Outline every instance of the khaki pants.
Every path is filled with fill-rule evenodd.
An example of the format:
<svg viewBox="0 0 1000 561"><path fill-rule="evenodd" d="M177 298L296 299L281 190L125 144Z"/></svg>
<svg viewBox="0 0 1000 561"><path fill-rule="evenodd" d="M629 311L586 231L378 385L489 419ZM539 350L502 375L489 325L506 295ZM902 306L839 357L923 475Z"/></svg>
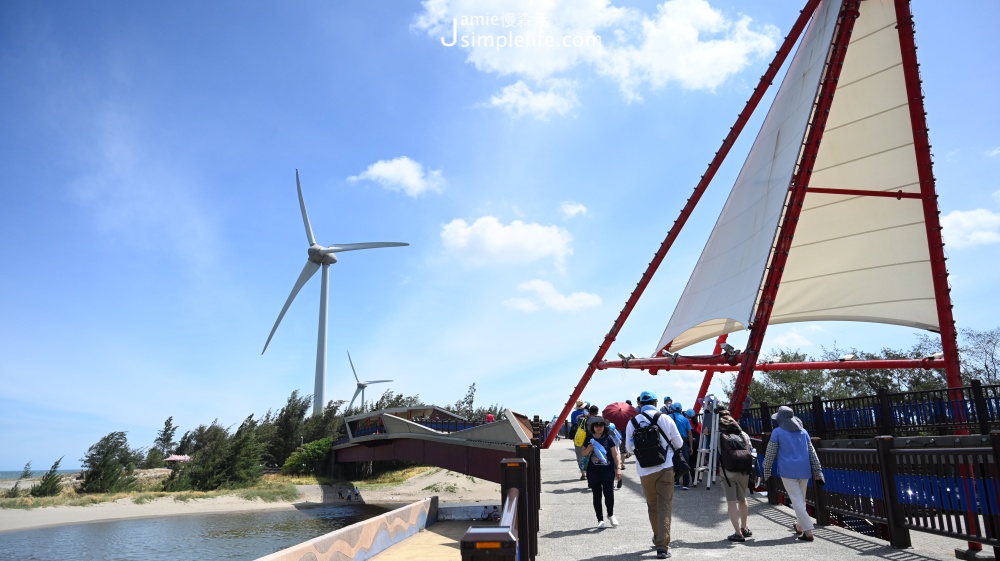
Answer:
<svg viewBox="0 0 1000 561"><path fill-rule="evenodd" d="M674 472L673 467L640 477L641 484L646 498L649 520L654 536L654 544L659 549L668 549L671 540L670 535L670 529L672 513L672 501L674 490Z"/></svg>

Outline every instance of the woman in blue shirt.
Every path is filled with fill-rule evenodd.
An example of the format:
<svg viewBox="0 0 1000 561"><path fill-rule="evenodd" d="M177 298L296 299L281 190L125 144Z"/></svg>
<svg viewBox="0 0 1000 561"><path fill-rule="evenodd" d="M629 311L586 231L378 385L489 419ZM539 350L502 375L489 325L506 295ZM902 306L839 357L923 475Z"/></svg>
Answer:
<svg viewBox="0 0 1000 561"><path fill-rule="evenodd" d="M809 479L813 479L820 484L824 483L822 468L809 434L803 427L801 421L790 407L783 406L771 417L775 425L769 441L763 466L765 480L774 474L780 477L795 512L797 521L792 525L800 540L814 541L813 523L806 510L805 495Z"/></svg>

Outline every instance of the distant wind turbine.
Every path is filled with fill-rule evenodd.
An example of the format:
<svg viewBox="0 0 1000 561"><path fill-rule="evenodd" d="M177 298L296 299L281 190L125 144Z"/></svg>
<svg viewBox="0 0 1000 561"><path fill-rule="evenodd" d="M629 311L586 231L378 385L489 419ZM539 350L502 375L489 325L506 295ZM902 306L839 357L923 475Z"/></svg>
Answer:
<svg viewBox="0 0 1000 561"><path fill-rule="evenodd" d="M360 393L362 399L361 409L364 410L365 398L364 390L369 384L394 382L392 380L375 380L362 382L358 377L348 350L348 356L351 367L357 382L357 389L347 409L349 410L352 407L355 400Z"/></svg>
<svg viewBox="0 0 1000 561"><path fill-rule="evenodd" d="M269 335L262 352L264 354L285 313L300 290L322 265L318 337L313 412L314 416L322 415L324 405L327 335L327 301L329 282L329 265L336 263L335 253L374 248L408 246L408 243L392 242L371 242L323 246L316 243L307 213L302 193L298 170L296 170L296 181L301 212L309 246L307 261L292 289Z"/></svg>

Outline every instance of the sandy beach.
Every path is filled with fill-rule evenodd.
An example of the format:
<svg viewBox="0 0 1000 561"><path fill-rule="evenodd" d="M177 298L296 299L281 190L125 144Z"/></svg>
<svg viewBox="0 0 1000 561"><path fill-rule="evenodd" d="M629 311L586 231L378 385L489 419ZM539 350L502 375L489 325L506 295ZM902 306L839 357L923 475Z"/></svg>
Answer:
<svg viewBox="0 0 1000 561"><path fill-rule="evenodd" d="M0 533L37 528L102 521L211 513L305 508L323 504L348 503L337 498L337 486L298 485L299 496L295 501L270 503L259 500L252 501L233 496L183 501L177 501L170 497L165 497L137 505L130 498L87 506L62 506L31 509L0 509ZM436 494L443 503L456 502L496 502L501 494L499 484L440 469L434 469L397 485L376 489L362 489L361 498L366 504L394 505L410 503Z"/></svg>

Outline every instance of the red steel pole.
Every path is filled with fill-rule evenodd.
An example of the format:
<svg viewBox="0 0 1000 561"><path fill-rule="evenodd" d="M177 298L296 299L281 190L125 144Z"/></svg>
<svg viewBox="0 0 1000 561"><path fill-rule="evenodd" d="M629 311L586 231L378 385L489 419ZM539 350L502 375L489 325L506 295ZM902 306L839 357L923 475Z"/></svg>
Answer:
<svg viewBox="0 0 1000 561"><path fill-rule="evenodd" d="M792 27L741 113L702 177L650 263L599 347L599 348L553 425L557 427L564 423L574 403L578 399L595 372L597 363L605 357L618 333L682 228L691 214L709 184L778 72L817 6L820 0L808 0L805 7ZM546 449L551 445L555 438L557 431L550 431L543 444Z"/></svg>

